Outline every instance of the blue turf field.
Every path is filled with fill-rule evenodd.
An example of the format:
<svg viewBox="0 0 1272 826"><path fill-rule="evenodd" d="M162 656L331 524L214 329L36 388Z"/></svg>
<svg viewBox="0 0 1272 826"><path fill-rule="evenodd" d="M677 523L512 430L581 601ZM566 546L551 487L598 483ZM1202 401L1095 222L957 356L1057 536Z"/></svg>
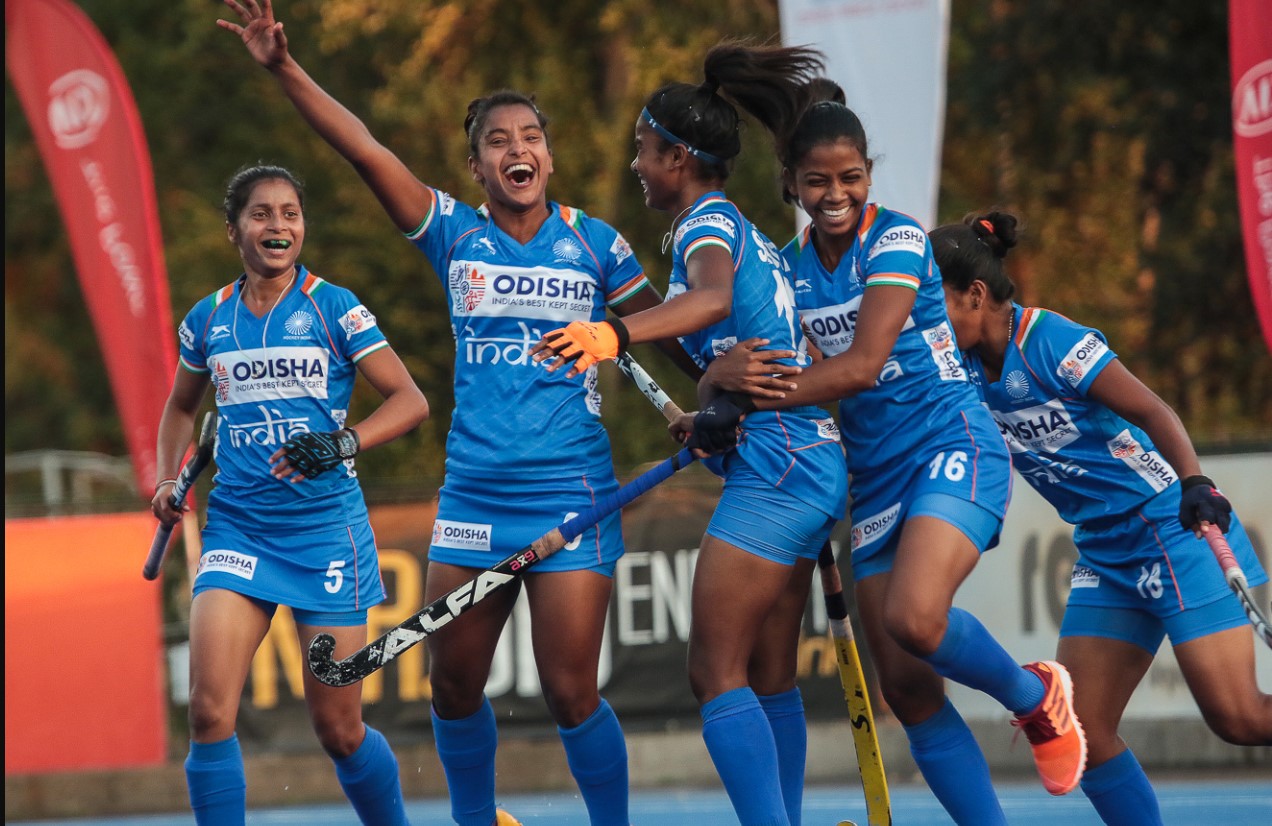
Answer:
<svg viewBox="0 0 1272 826"><path fill-rule="evenodd" d="M1156 784L1166 825L1267 826L1272 823L1272 775L1265 780L1160 782ZM727 826L736 822L723 791L678 790L650 791L634 791L631 814L634 826ZM1082 826L1101 824L1088 803L1079 793L1054 799L1034 783L999 783L997 787L1008 819L1011 824ZM582 803L572 794L537 794L507 796L500 803L528 826L588 826ZM803 826L832 826L848 817L865 826L865 813L859 788L817 787L806 791ZM354 821L351 809L345 806L330 805L254 810L247 817L248 826L284 826L291 823L307 826L343 826ZM891 790L896 826L920 826L951 823L926 787L906 785ZM16 826L189 826L193 819L187 814L46 821L8 824ZM409 803L407 809L413 826L450 825L446 801L428 800Z"/></svg>

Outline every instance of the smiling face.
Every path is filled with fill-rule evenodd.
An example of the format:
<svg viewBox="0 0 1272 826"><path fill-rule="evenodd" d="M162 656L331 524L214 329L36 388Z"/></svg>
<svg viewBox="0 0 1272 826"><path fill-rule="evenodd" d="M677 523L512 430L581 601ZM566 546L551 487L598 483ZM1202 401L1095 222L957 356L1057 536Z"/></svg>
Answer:
<svg viewBox="0 0 1272 826"><path fill-rule="evenodd" d="M829 142L819 143L808 150L793 169L784 170L783 174L785 186L797 199L812 221L818 233L828 238L851 234L855 229L869 196L871 164L852 141L844 138Z"/></svg>
<svg viewBox="0 0 1272 826"><path fill-rule="evenodd" d="M553 171L553 161L546 134L535 111L528 106L515 104L495 107L489 111L477 140L478 155L469 159L470 171L475 181L484 187L491 204L522 212L546 205L546 191L548 180Z"/></svg>
<svg viewBox="0 0 1272 826"><path fill-rule="evenodd" d="M637 122L635 129L635 139L636 155L629 168L638 176L645 196L646 205L652 208L665 211L673 207L674 201L674 189L669 178L669 164L673 148L651 128L642 116Z"/></svg>
<svg viewBox="0 0 1272 826"><path fill-rule="evenodd" d="M228 238L237 247L247 272L266 278L270 278L291 273L303 245L305 226L300 197L291 183L283 179L267 178L259 181L252 188L235 222L227 225Z"/></svg>

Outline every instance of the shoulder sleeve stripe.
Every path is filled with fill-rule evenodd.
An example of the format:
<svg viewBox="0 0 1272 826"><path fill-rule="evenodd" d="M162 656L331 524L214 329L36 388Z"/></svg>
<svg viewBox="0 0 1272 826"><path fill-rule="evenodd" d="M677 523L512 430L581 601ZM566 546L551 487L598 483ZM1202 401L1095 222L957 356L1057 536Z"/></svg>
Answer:
<svg viewBox="0 0 1272 826"><path fill-rule="evenodd" d="M366 356L374 352L389 346L388 340L381 340L362 349L352 354L351 361L356 363Z"/></svg>
<svg viewBox="0 0 1272 826"><path fill-rule="evenodd" d="M213 306L214 308L232 297L237 280L217 291L213 296Z"/></svg>
<svg viewBox="0 0 1272 826"><path fill-rule="evenodd" d="M705 236L694 240L686 249L683 256L686 262L691 255L699 249L708 246L717 246L722 248L732 255L733 250L731 246L725 239L714 236Z"/></svg>
<svg viewBox="0 0 1272 826"><path fill-rule="evenodd" d="M645 288L650 284L645 274L641 271L638 275L611 292L606 297L606 302L608 306L613 306L621 303Z"/></svg>
<svg viewBox="0 0 1272 826"><path fill-rule="evenodd" d="M425 216L417 228L404 234L407 238L413 242L419 240L426 232L437 212L437 192L431 187L426 187L430 200L429 206Z"/></svg>
<svg viewBox="0 0 1272 826"><path fill-rule="evenodd" d="M920 284L920 279L916 276L900 273L877 273L866 277L864 286L902 286L918 291Z"/></svg>
<svg viewBox="0 0 1272 826"><path fill-rule="evenodd" d="M858 234L863 244L868 233L879 216L880 209L878 205L874 203L869 203L866 207L863 213Z"/></svg>
<svg viewBox="0 0 1272 826"><path fill-rule="evenodd" d="M306 277L301 288L304 293L311 296L327 282L324 279L306 271Z"/></svg>
<svg viewBox="0 0 1272 826"><path fill-rule="evenodd" d="M206 374L210 372L206 364L202 365L196 364L179 355L179 365L183 368L190 372L198 374Z"/></svg>
<svg viewBox="0 0 1272 826"><path fill-rule="evenodd" d="M1015 339L1018 349L1024 350L1026 342L1031 334L1036 328L1037 324L1045 317L1047 311L1040 308L1023 308L1019 329L1016 334Z"/></svg>

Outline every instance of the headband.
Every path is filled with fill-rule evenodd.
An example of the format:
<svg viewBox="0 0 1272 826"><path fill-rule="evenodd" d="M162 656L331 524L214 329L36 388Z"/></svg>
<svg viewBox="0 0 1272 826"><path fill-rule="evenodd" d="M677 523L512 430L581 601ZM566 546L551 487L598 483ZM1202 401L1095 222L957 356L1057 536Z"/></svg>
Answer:
<svg viewBox="0 0 1272 826"><path fill-rule="evenodd" d="M725 161L714 155L694 147L684 140L678 137L655 120L647 108L642 108L641 116L656 133L673 145L684 145L690 154L708 163L720 165L724 165Z"/></svg>

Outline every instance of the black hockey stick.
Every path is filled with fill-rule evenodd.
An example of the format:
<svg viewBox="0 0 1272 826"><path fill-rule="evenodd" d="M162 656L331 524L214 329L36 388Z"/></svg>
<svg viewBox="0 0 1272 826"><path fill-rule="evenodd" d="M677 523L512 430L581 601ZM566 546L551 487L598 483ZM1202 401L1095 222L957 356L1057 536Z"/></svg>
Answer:
<svg viewBox="0 0 1272 826"><path fill-rule="evenodd" d="M195 450L183 465L176 479L169 501L172 508L179 511L194 482L211 460L214 448L217 416L214 411L210 411L204 416ZM160 525L156 532L143 567L143 577L147 580L153 580L158 577L175 523L171 525Z"/></svg>
<svg viewBox="0 0 1272 826"><path fill-rule="evenodd" d="M362 680L396 658L405 651L448 624L496 591L516 581L536 564L550 556L605 517L617 511L695 460L689 448L682 448L678 453L666 459L586 510L549 531L538 539L435 600L422 610L350 656L338 661L334 659L335 638L328 634L320 634L311 641L308 650L308 667L317 679L330 686L341 687Z"/></svg>

